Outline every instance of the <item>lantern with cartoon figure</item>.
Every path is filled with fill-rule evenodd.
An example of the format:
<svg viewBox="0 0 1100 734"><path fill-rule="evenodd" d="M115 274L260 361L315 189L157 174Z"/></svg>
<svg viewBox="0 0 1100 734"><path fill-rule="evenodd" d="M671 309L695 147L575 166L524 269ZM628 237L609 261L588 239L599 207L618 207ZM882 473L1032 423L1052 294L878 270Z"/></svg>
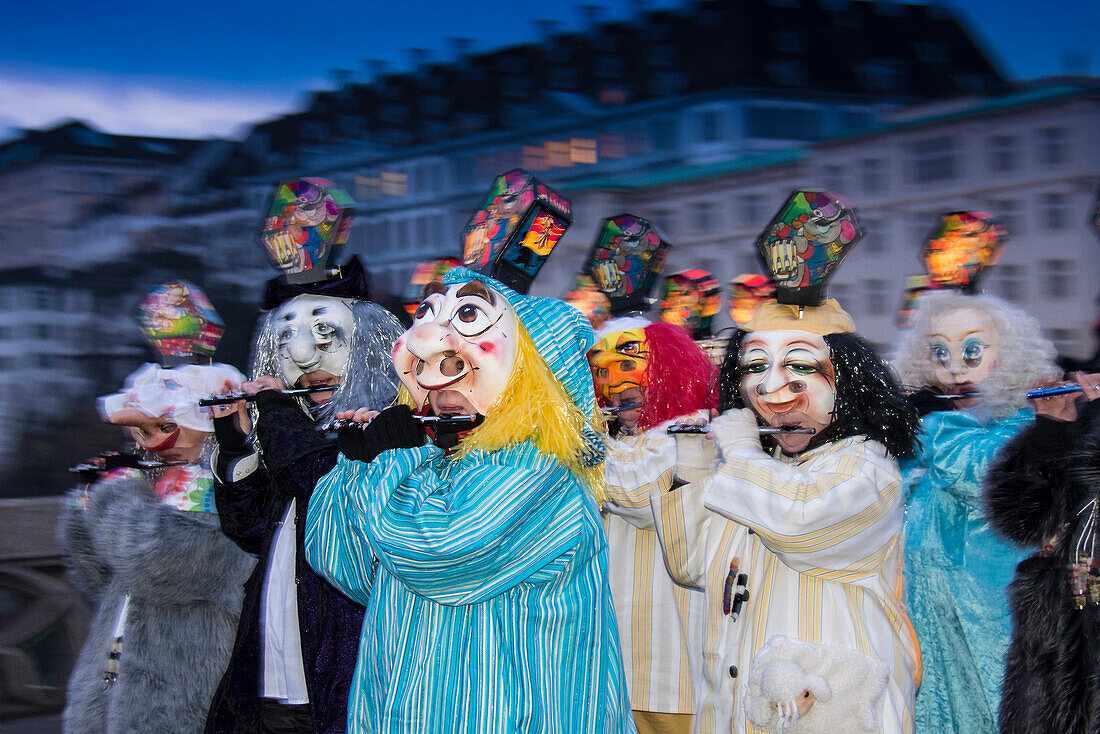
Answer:
<svg viewBox="0 0 1100 734"><path fill-rule="evenodd" d="M680 326L695 340L705 339L711 336L714 317L720 310L721 294L721 287L717 279L709 271L699 268L694 268L669 275L664 279L663 295L660 307L660 320Z"/></svg>
<svg viewBox="0 0 1100 734"><path fill-rule="evenodd" d="M727 311L736 326L741 326L749 321L760 304L775 297L775 284L767 277L760 274L742 274L732 279L729 284L729 292L727 302Z"/></svg>
<svg viewBox="0 0 1100 734"><path fill-rule="evenodd" d="M587 270L597 285L610 298L612 314L619 315L627 312L645 310L648 306L647 298L664 269L670 245L659 233L650 221L630 214L622 214L605 220L588 261Z"/></svg>
<svg viewBox="0 0 1100 734"><path fill-rule="evenodd" d="M262 227L261 240L273 264L283 272L288 283L309 283L327 278L326 265L335 255L334 250L348 240L355 204L346 191L330 181L318 178L301 178L280 183L276 186L268 214Z"/></svg>
<svg viewBox="0 0 1100 734"><path fill-rule="evenodd" d="M411 319L422 297L424 288L430 282L441 279L444 274L455 267L459 266L463 263L459 258L451 257L444 257L419 263L414 270L409 286L402 301L402 306Z"/></svg>
<svg viewBox="0 0 1100 734"><path fill-rule="evenodd" d="M139 326L161 363L167 366L178 364L193 363L211 358L225 329L224 324L204 292L192 283L184 280L174 280L157 285L149 291L139 304L138 317Z"/></svg>

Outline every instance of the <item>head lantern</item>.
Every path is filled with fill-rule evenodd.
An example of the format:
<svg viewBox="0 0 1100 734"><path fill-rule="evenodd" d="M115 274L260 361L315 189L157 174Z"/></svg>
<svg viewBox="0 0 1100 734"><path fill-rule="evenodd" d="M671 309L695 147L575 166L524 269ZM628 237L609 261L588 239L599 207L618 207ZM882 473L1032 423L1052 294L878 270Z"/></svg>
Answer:
<svg viewBox="0 0 1100 734"><path fill-rule="evenodd" d="M355 204L345 190L327 180L318 178L303 178L284 182L276 186L267 217L264 222L261 240L273 264L282 270L288 283L308 283L323 280L327 277L326 265L335 255L335 250L349 238Z"/></svg>
<svg viewBox="0 0 1100 734"><path fill-rule="evenodd" d="M455 267L461 266L462 262L459 258L447 257L419 263L414 270L409 286L402 301L402 305L409 317L413 317L424 293L424 289L427 284L441 279L444 274Z"/></svg>
<svg viewBox="0 0 1100 734"><path fill-rule="evenodd" d="M927 274L907 278L905 297L897 319L899 327L906 328L921 295L932 290L953 289L969 294L980 292L980 284L986 268L995 264L1000 260L1007 242L1007 231L988 213L977 211L958 211L944 214L928 238L922 250L922 260Z"/></svg>
<svg viewBox="0 0 1100 734"><path fill-rule="evenodd" d="M916 427L916 415L902 397L886 363L856 333L852 319L835 300L826 299L826 283L861 234L855 213L843 198L831 192L795 191L757 240L758 253L776 285L776 299L763 302L731 338L720 378L722 410L747 404L765 426L814 428L815 434L778 434L774 440L785 453L796 454L812 446L849 435L864 434L881 441L896 455L908 454Z"/></svg>
<svg viewBox="0 0 1100 734"><path fill-rule="evenodd" d="M521 293L526 293L536 275L572 221L571 207L568 201L524 170L516 169L497 177L484 199L481 207L470 220L463 233L463 264L468 268L488 275Z"/></svg>
<svg viewBox="0 0 1100 734"><path fill-rule="evenodd" d="M755 274L742 274L732 279L729 284L729 291L727 301L727 310L735 325L739 327L746 323L751 319L759 305L767 301L775 298L776 292L775 286L771 279L763 275Z"/></svg>
<svg viewBox="0 0 1100 734"><path fill-rule="evenodd" d="M141 301L138 312L138 321L141 329L161 363L167 365L193 363L211 358L224 331L224 324L203 291L187 281L177 280L166 282L152 288Z"/></svg>
<svg viewBox="0 0 1100 734"><path fill-rule="evenodd" d="M599 288L610 298L612 315L620 315L633 311L645 311L649 306L648 300L665 267L669 246L649 221L630 214L623 214L605 220L589 257L586 270Z"/></svg>
<svg viewBox="0 0 1100 734"><path fill-rule="evenodd" d="M660 311L661 320L681 327L694 339L703 339L711 336L713 319L720 309L721 297L721 288L719 283L709 271L697 268L672 274L665 278Z"/></svg>
<svg viewBox="0 0 1100 734"><path fill-rule="evenodd" d="M599 330L610 317L610 300L596 285L590 276L582 273L576 276L572 287L563 297L564 301L580 311L589 321L594 329Z"/></svg>
<svg viewBox="0 0 1100 734"><path fill-rule="evenodd" d="M339 411L361 407L380 409L391 403L396 391L396 380L388 368L387 355L401 328L395 317L369 300L367 273L356 256L339 268L327 267L337 247L349 238L354 204L344 190L324 179L306 178L278 184L269 216L264 223L261 241L281 275L267 282L261 318L253 345L252 376L269 375L281 377L288 386L334 388L310 395L301 402L319 420L329 420Z"/></svg>

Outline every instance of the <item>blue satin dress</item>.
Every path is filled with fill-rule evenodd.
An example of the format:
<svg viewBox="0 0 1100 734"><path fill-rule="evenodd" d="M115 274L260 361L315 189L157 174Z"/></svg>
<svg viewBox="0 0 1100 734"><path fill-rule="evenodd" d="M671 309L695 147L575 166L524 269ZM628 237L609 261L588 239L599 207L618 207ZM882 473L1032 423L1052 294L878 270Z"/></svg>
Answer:
<svg viewBox="0 0 1100 734"><path fill-rule="evenodd" d="M917 695L916 732L932 734L947 732L986 734L995 732L1005 654L1010 640L1011 625L1006 592L1016 566L1030 552L1015 547L997 537L986 518L981 499L983 478L999 447L1033 422L1033 412L1024 408L1015 415L983 424L967 411L932 412L923 418L918 456L901 465L908 495L905 528L905 563L908 613L916 630L922 650L923 678Z"/></svg>

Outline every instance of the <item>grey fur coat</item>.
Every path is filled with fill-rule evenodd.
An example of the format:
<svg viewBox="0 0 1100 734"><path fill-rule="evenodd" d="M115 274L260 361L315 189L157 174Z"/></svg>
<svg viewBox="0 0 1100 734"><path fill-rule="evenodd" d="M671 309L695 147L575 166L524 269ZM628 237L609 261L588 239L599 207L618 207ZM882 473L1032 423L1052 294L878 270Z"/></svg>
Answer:
<svg viewBox="0 0 1100 734"><path fill-rule="evenodd" d="M63 725L68 734L137 734L202 732L210 701L230 656L241 607L243 588L255 560L222 535L216 514L180 511L156 500L145 478L107 478L92 486L86 510L77 504L78 492L70 496L62 515L61 533L75 583L94 602L95 612L90 632L70 678ZM108 686L103 678L119 614L126 594L130 597L116 682Z"/></svg>

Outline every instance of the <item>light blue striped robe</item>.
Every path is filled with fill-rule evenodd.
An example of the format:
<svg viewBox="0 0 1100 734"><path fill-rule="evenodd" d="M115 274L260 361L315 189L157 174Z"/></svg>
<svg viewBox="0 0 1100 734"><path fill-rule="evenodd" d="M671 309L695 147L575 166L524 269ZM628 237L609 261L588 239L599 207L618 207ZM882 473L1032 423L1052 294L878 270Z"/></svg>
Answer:
<svg viewBox="0 0 1100 734"><path fill-rule="evenodd" d="M606 543L596 506L577 476L527 443L492 452L475 452L455 462L434 446L386 451L369 464L340 457L335 468L319 481L309 506L305 546L309 564L347 595L367 607L349 709L349 732L611 733L634 732L612 603L606 577Z"/></svg>

